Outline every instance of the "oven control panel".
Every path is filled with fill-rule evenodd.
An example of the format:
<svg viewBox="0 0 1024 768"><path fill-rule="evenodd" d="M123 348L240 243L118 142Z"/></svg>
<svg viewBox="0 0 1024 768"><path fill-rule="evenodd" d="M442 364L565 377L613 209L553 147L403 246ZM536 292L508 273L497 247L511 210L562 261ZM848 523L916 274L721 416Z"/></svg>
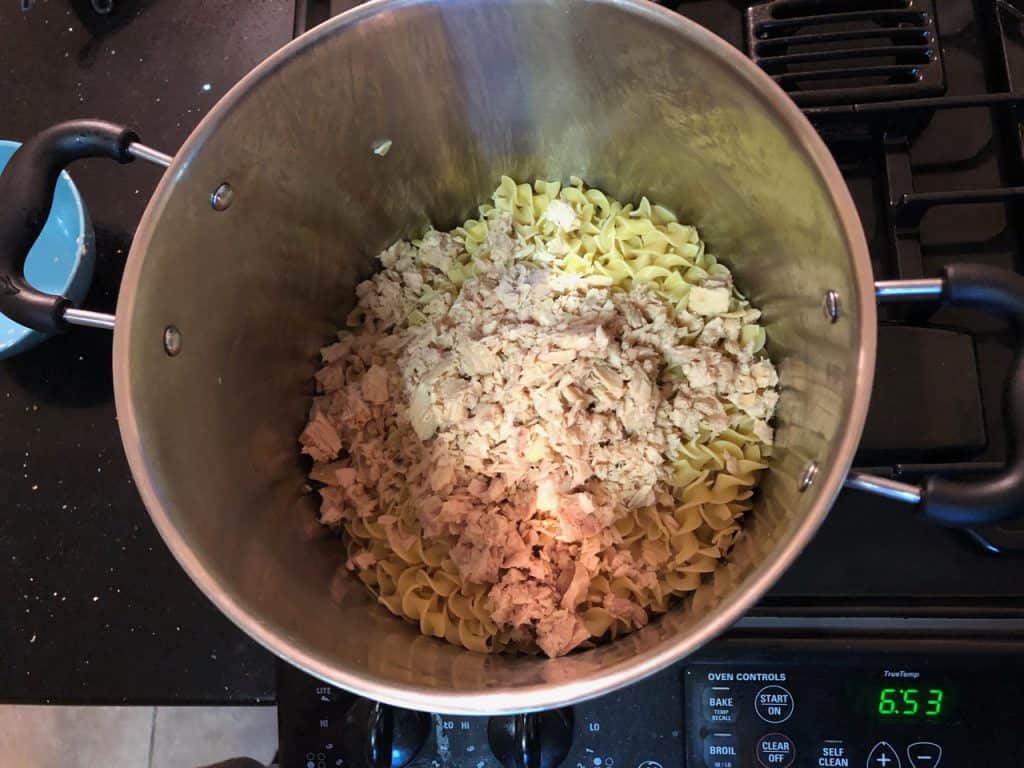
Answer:
<svg viewBox="0 0 1024 768"><path fill-rule="evenodd" d="M795 661L695 663L684 668L687 765L702 768L960 768L966 766L1024 765L1024 677L1020 663L1002 666L936 656L852 655Z"/></svg>
<svg viewBox="0 0 1024 768"><path fill-rule="evenodd" d="M566 708L518 716L475 717L401 710L354 696L281 663L277 672L281 768L988 768L1024 766L1024 648L1019 644L977 653L969 646L956 653L932 650L948 641L906 641L896 648L870 640L870 649L821 640L801 646L790 639L781 643L754 639L737 645L719 643L695 659L671 667L620 691Z"/></svg>

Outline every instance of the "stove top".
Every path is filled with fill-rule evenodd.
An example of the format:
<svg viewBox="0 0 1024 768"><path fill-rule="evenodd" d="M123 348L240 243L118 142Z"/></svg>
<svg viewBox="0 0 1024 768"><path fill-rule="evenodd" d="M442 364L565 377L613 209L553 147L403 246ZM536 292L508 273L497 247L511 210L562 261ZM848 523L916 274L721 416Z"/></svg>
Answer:
<svg viewBox="0 0 1024 768"><path fill-rule="evenodd" d="M706 25L746 52L800 104L831 150L853 194L868 240L876 280L937 276L944 265L959 261L978 262L1021 271L1020 208L1024 162L1015 83L1024 75L1024 42L1021 9L1008 2L953 3L822 0L777 0L748 8L729 2L672 2L671 7ZM1003 323L964 310L880 307L878 367L867 425L854 465L896 478L983 474L1001 466L1007 449L1001 393L1013 354L1012 333ZM1019 523L969 533L937 530L913 519L906 510L848 492L841 495L822 533L758 610L834 610L858 613L955 615L1016 613L1023 606L1020 580L1024 529Z"/></svg>
<svg viewBox="0 0 1024 768"><path fill-rule="evenodd" d="M0 617L0 698L21 701L264 701L274 695L272 658L236 630L202 598L161 545L131 482L116 428L110 379L109 335L75 328L63 337L0 365L0 480L11 514L0 516L0 602L12 608ZM931 276L952 261L975 261L1022 270L1019 205L1024 179L1019 113L1024 94L1024 0L780 0L748 12L749 0L696 0L666 4L713 30L757 61L797 98L830 147L852 191L868 238L876 279ZM231 2L123 0L102 20L84 2L43 0L0 11L0 24L20 30L0 56L12 96L0 122L3 137L22 138L58 120L89 115L134 123L148 144L172 153L216 97L289 36L291 2L268 1L240 16ZM1024 528L1012 526L966 534L925 525L902 504L844 491L815 540L740 629L828 621L867 627L874 621L912 617L926 627L951 618L999 628L1024 621ZM933 471L956 475L991 472L1006 457L1001 391L1014 352L1008 328L991 318L958 311L885 307L881 314L878 370L868 423L856 464L882 474L911 479ZM157 174L144 166L124 169L124 184L107 167L86 162L71 169L95 217L98 245L97 273L87 305L112 310L124 254ZM295 0L294 34L357 4L352 0ZM44 105L34 94L61 82ZM183 61L179 52L195 48L203 54Z"/></svg>
<svg viewBox="0 0 1024 768"><path fill-rule="evenodd" d="M558 765L737 768L803 765L888 768L994 763L1021 764L1024 747L1016 733L1024 676L1019 660L1024 623L1024 524L964 532L929 526L900 504L846 490L809 547L762 602L728 634L682 662L613 694L557 711L509 717L473 718L412 713L354 697L280 664L278 676L282 768L370 765L416 768L553 768ZM825 139L849 186L866 232L876 280L936 277L946 263L975 262L1022 271L1019 200L1024 190L1024 136L1018 115L1024 91L1024 9L1003 0L773 0L749 7L749 0L691 0L661 3L707 26L749 55L792 96ZM880 307L878 366L870 412L855 466L895 478L984 475L1002 467L1007 450L1001 394L1014 352L1013 334L1002 322L963 310ZM308 0L297 7L296 31L358 3Z"/></svg>

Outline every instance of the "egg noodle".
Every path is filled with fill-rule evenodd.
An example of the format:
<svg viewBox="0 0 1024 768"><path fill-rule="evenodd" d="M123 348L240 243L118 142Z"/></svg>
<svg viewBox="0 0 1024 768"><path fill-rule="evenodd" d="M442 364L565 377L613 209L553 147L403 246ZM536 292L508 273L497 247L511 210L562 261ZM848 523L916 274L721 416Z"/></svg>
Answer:
<svg viewBox="0 0 1024 768"><path fill-rule="evenodd" d="M505 176L478 216L447 234L431 229L419 241L397 243L379 256L384 269L357 289L359 302L337 342L325 348L309 423L300 438L321 497L320 521L343 533L350 567L390 611L417 624L421 632L478 651L542 652L555 656L636 630L690 596L727 558L770 455L778 378L766 354L760 314L736 288L730 270L707 251L695 227L680 223L671 211L642 198L638 205L624 204L579 180L518 183Z"/></svg>

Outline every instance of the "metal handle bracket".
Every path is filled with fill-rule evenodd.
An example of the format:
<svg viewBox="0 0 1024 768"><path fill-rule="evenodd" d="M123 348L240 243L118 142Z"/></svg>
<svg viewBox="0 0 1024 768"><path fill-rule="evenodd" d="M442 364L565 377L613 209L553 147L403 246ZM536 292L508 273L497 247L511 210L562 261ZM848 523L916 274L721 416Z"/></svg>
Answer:
<svg viewBox="0 0 1024 768"><path fill-rule="evenodd" d="M991 478L954 481L935 476L926 478L917 486L864 473L850 473L844 486L916 505L920 516L939 524L956 527L970 527L993 524L1024 514L1024 346L1024 277L1014 272L981 265L954 264L946 267L942 278L901 281L880 281L875 284L876 298L881 303L893 301L940 301L945 304L979 309L1009 319L1017 332L1018 353L1004 394L1008 431L1007 439L1008 453L1006 466Z"/></svg>

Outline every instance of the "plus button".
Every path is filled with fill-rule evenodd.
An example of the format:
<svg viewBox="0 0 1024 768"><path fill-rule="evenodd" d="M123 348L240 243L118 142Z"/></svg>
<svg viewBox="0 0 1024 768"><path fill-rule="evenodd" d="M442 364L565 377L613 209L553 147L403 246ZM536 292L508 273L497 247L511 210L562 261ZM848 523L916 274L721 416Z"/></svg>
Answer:
<svg viewBox="0 0 1024 768"><path fill-rule="evenodd" d="M889 742L879 741L872 749L866 762L866 768L901 768L901 762L898 754Z"/></svg>

